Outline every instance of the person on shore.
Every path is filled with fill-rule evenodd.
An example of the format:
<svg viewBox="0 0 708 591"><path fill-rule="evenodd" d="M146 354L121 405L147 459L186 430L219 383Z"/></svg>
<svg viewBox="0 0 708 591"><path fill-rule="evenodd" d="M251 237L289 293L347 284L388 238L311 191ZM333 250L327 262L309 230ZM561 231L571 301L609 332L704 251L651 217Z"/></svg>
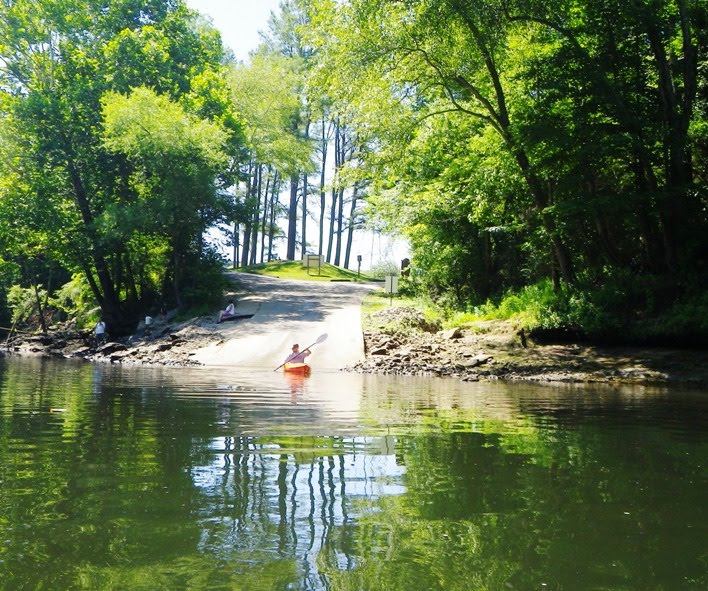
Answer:
<svg viewBox="0 0 708 591"><path fill-rule="evenodd" d="M306 358L311 354L311 350L307 349L301 352L299 349L299 344L294 344L292 347L292 351L290 355L286 358L284 364L289 363L304 363Z"/></svg>
<svg viewBox="0 0 708 591"><path fill-rule="evenodd" d="M235 305L232 299L225 309L219 312L219 317L217 321L217 324L234 316L235 316Z"/></svg>
<svg viewBox="0 0 708 591"><path fill-rule="evenodd" d="M95 339L97 345L101 345L105 344L106 340L106 325L102 318L96 324L94 329Z"/></svg>

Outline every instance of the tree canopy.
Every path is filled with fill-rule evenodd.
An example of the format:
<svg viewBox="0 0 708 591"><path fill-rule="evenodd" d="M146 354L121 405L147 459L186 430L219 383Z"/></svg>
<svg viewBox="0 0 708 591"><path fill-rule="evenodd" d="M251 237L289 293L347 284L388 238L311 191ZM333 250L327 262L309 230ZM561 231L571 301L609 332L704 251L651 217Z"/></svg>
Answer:
<svg viewBox="0 0 708 591"><path fill-rule="evenodd" d="M230 201L221 190L234 181L224 174L229 155L236 156L241 139L240 122L228 94L220 37L213 29L203 26L181 1L119 2L110 3L17 0L8 4L0 22L0 104L4 157L0 167L0 224L7 228L2 245L5 256L20 262L41 256L69 273L83 274L111 329L118 332L130 327L138 311L165 298L180 305L186 266L210 258L201 236L211 224L229 214Z"/></svg>
<svg viewBox="0 0 708 591"><path fill-rule="evenodd" d="M233 227L234 265L271 260L277 240L284 236L289 260L315 247L331 263L349 265L353 231L365 222L406 236L411 243L414 272L409 286L451 306L468 308L537 283L550 280L568 305L586 299L589 309L639 310L649 315L689 299L703 301L707 275L708 86L705 79L708 12L705 0L640 0L631 3L577 0L286 0L271 20L262 44L246 64L235 63L223 49L218 32L179 0L101 4L94 1L18 0L7 3L0 21L0 168L0 286L17 282L46 284L52 272L63 277L82 276L110 324L131 323L139 310L167 298L178 305L200 283L198 269L214 266L216 259L204 236L219 223ZM319 222L319 237L307 230L311 221ZM279 201L289 182L287 204Z"/></svg>
<svg viewBox="0 0 708 591"><path fill-rule="evenodd" d="M586 290L613 277L644 276L649 292L661 291L669 302L690 285L699 290L706 285L706 143L706 3L700 0L646 0L630 3L573 1L484 0L313 0L308 3L311 20L308 36L318 60L312 84L329 89L356 132L377 148L368 162L373 185L369 201L377 217L409 236L420 276L430 292L451 296L458 305L470 305L550 276L556 283Z"/></svg>

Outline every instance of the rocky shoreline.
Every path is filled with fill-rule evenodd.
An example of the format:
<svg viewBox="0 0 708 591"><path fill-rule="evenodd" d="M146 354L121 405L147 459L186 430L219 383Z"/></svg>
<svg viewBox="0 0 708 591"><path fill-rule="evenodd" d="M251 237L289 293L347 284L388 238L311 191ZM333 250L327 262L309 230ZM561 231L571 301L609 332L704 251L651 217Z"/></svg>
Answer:
<svg viewBox="0 0 708 591"><path fill-rule="evenodd" d="M653 384L680 383L702 385L708 384L708 351L626 347L605 348L576 344L541 345L534 342L507 322L501 321L478 322L473 325L446 330L428 322L418 310L409 306L382 310L368 316L364 333L366 360L352 367L352 371L398 375L443 376L469 381L494 380L575 383L630 383Z"/></svg>
<svg viewBox="0 0 708 591"><path fill-rule="evenodd" d="M366 316L364 324L365 359L345 371L394 375L446 377L466 381L495 380L572 383L614 383L707 385L708 381L708 351L649 348L602 348L577 344L545 345L535 343L505 321L490 321L448 330L428 321L413 307L394 307ZM148 330L142 324L133 336L97 346L89 333L57 328L46 335L24 336L7 341L6 350L13 353L131 365L198 366L193 357L195 351L208 345L224 342L225 335L218 330L214 317L200 317L177 323L169 318L156 320Z"/></svg>
<svg viewBox="0 0 708 591"><path fill-rule="evenodd" d="M96 343L92 333L84 331L76 331L66 327L58 327L46 335L20 336L10 340L5 348L10 352L21 355L30 355L68 359L83 359L91 362L136 365L189 366L200 365L191 358L194 351L207 345L223 341L223 336L214 330L215 319L204 317L195 318L185 322L174 322L170 316L164 319L155 319L149 329L141 322L134 335L126 338L114 339L109 338L105 344Z"/></svg>

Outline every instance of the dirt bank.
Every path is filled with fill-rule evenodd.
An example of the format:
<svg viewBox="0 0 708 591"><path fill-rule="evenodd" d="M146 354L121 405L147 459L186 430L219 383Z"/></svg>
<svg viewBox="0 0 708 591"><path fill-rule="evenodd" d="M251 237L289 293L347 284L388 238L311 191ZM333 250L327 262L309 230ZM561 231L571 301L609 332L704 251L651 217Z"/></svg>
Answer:
<svg viewBox="0 0 708 591"><path fill-rule="evenodd" d="M490 380L521 380L541 382L580 382L665 383L708 384L708 355L707 351L627 347L605 348L574 344L554 345L540 345L521 334L509 323L504 321L478 322L471 326L443 331L427 322L417 310L403 307L383 310L365 318L365 333L366 359L352 367L352 371L405 375L449 376L467 381Z"/></svg>

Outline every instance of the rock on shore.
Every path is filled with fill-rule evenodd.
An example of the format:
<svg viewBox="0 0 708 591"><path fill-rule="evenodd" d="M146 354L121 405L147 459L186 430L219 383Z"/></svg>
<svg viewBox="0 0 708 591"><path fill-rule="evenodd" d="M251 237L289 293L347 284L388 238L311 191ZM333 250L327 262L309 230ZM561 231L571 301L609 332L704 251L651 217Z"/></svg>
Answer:
<svg viewBox="0 0 708 591"><path fill-rule="evenodd" d="M193 352L197 349L222 340L222 335L214 330L215 323L212 318L202 317L179 323L168 321L156 320L148 331L142 324L131 338L110 339L104 344L97 344L91 333L58 328L47 335L39 335L27 337L17 337L10 343L9 350L19 354L28 354L67 359L78 358L96 362L117 363L131 365L155 365L194 366L199 364L192 359Z"/></svg>

